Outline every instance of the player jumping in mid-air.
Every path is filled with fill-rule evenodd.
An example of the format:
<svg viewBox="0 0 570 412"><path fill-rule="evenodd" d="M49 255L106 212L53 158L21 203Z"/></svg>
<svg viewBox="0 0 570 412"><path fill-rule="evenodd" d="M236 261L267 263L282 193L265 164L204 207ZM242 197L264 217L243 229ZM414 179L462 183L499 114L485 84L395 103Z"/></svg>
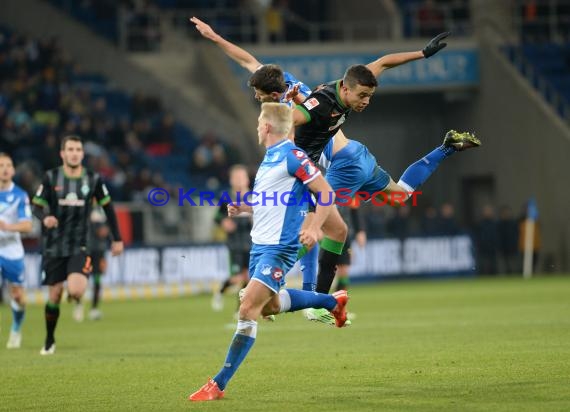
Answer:
<svg viewBox="0 0 570 412"><path fill-rule="evenodd" d="M195 24L197 30L206 38L214 42L231 58L251 73L256 75L251 77L248 85L254 89L255 97L259 102L280 102L285 103L293 107L296 103L302 103L311 92L310 88L298 80L290 73L282 71L280 67L270 64L264 65L248 52L225 39L217 33L207 24L196 17L192 17L190 21ZM300 264L303 276L303 290L315 291L316 286L319 248L318 244L301 257ZM333 212L330 221L328 230L324 228L326 235L334 241L345 242L347 228L343 224L342 219Z"/></svg>
<svg viewBox="0 0 570 412"><path fill-rule="evenodd" d="M348 68L343 78L318 87L301 105L297 105L293 115L295 127L295 143L306 151L311 159L327 167L327 180L335 191L343 189L343 195L352 196L358 191L370 194L382 191L386 193L399 193L401 201L406 201L411 193L425 182L442 161L456 152L481 145L480 141L472 134L449 131L445 136L443 144L408 167L397 183L378 165L376 159L362 143L346 138L340 127L346 120L351 111L361 112L368 106L378 84L377 79L385 70L416 60L431 57L447 45L441 42L450 33L443 33L433 38L421 51L388 54L366 65L356 65ZM345 241L339 242L329 238L322 242L316 291L326 293L330 290ZM254 57L211 31L210 27L196 19L197 29L206 37L215 42L231 57L250 70L260 64ZM262 82L256 80L263 74L264 66L253 73L250 83L256 89L256 96L273 96L275 92L279 93L283 86L270 81ZM307 311L308 318L330 324L332 316L324 310Z"/></svg>

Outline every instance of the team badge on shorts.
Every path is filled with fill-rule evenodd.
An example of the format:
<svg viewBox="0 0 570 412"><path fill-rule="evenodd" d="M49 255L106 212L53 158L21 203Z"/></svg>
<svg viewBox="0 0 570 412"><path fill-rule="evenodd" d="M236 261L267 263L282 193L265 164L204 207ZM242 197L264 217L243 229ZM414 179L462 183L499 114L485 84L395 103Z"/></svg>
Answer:
<svg viewBox="0 0 570 412"><path fill-rule="evenodd" d="M271 275L272 267L271 265L265 264L264 264L261 269L260 272L262 275L267 276Z"/></svg>

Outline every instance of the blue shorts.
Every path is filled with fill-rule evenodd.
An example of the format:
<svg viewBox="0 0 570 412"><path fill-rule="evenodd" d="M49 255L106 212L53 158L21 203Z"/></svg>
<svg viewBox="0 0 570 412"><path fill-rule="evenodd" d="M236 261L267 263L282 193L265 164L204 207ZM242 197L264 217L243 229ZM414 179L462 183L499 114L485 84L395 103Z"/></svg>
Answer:
<svg viewBox="0 0 570 412"><path fill-rule="evenodd" d="M0 257L0 269L1 277L10 283L19 286L23 286L24 282L24 259L7 259L3 257Z"/></svg>
<svg viewBox="0 0 570 412"><path fill-rule="evenodd" d="M285 285L285 276L293 266L297 259L298 248L294 248L277 245L258 245L254 244L250 253L249 268L250 279L260 282L276 293Z"/></svg>
<svg viewBox="0 0 570 412"><path fill-rule="evenodd" d="M375 157L368 151L367 147L359 142L350 139L348 144L332 157L330 166L326 173L326 179L335 191L341 190L342 195L353 198L356 192L363 191L371 194L385 189L390 182L390 175L379 166Z"/></svg>

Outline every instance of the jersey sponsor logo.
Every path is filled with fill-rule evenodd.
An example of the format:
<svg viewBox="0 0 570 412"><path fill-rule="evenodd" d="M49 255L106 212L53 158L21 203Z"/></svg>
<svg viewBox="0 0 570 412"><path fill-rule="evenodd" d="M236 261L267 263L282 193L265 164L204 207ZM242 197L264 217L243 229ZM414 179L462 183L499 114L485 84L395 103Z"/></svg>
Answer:
<svg viewBox="0 0 570 412"><path fill-rule="evenodd" d="M283 270L279 268L275 268L272 274L272 278L277 281L280 281L283 277Z"/></svg>
<svg viewBox="0 0 570 412"><path fill-rule="evenodd" d="M311 110L319 105L319 101L315 98L311 98L302 104L309 110Z"/></svg>
<svg viewBox="0 0 570 412"><path fill-rule="evenodd" d="M71 200L67 199L59 199L58 202L59 205L64 206L79 207L83 207L85 204L85 200L81 199L75 199Z"/></svg>
<svg viewBox="0 0 570 412"><path fill-rule="evenodd" d="M72 192L68 193L64 199L59 199L58 202L59 205L64 206L81 207L85 205L85 200L83 199L78 199L77 194Z"/></svg>

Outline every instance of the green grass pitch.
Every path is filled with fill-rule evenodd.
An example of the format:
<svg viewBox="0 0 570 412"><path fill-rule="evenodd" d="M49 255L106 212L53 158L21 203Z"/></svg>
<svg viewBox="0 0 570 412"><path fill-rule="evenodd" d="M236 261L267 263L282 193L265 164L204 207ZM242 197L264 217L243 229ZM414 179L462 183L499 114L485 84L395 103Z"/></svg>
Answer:
<svg viewBox="0 0 570 412"><path fill-rule="evenodd" d="M570 279L568 275L531 279L488 279L393 282L352 287L349 308L358 315L351 328L339 329L305 321L300 313L280 315L274 324L260 321L256 344L228 387L223 401L195 404L185 398L218 371L236 325L232 316L236 300L228 295L225 311L218 313L211 312L209 296L103 303L104 320L77 324L71 320L71 306L64 303L57 331L57 354L51 357L40 357L39 352L44 335L43 307L29 306L24 327L23 347L19 350L5 350L10 320L9 306L1 306L2 322L0 357L0 411L181 411L185 410L208 411L392 411L555 411L570 410Z"/></svg>

